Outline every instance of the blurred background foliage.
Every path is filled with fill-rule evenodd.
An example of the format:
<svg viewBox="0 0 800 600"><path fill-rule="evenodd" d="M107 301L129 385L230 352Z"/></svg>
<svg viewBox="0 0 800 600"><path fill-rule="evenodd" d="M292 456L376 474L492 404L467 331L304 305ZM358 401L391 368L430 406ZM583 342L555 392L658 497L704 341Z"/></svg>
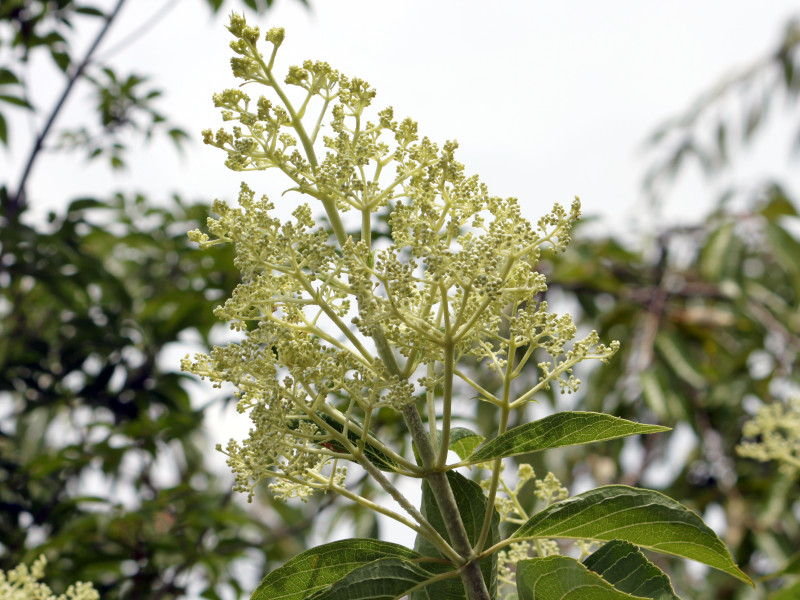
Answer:
<svg viewBox="0 0 800 600"><path fill-rule="evenodd" d="M753 591L713 571L694 575L683 562L667 565L679 595L684 598L800 598L800 471L787 465L757 462L737 455L743 425L761 406L779 402L788 407L800 384L800 224L796 200L778 177L725 188L716 200L698 199L698 205L712 205L710 212L691 223L644 232L641 244L633 247L612 237L587 239L577 230L570 250L545 264L550 284L548 294L577 306L583 326L597 329L602 339L621 339L623 348L610 365L592 369L580 407L674 427L673 433L643 438L624 469L620 466L623 444L609 444L602 454L569 453L565 464L572 475L587 474L600 484L616 480L631 485L656 486L723 528L723 537L741 566L755 578L776 573ZM736 170L744 147L753 141L781 102L787 105L779 117L782 127L797 129L795 145L786 152L796 152L800 135L797 99L800 81L800 21L790 21L772 53L714 87L683 112L657 129L647 142L651 163L642 186L654 212L667 188L694 162L709 179ZM794 432L795 445L800 441L800 432Z"/></svg>
<svg viewBox="0 0 800 600"><path fill-rule="evenodd" d="M45 552L50 560L46 579L57 594L76 580L93 581L104 599L133 598L237 597L249 595L234 565L257 574L304 549L311 518L328 498L300 507L262 503L261 513L246 510L210 469L206 459L212 444L203 431L204 407L190 402L186 376L158 359L167 344L189 338L208 344L216 320L211 312L220 298L229 296L239 279L229 250L204 254L189 245L185 232L204 224L211 198L188 202L176 196L168 201L121 193L109 198L74 199L62 214L51 213L47 223L28 225L20 219L31 204L24 191L33 164L51 152L84 152L88 158L106 158L113 169L123 166L126 146L163 133L179 143L187 135L159 112L154 104L163 91L146 86L147 75L117 73L112 65L94 61L94 54L125 1L117 0L109 10L70 1L4 0L0 8L0 51L9 61L0 67L0 140L7 150L27 157L25 170L17 180L4 170L0 190L0 531L0 570L8 570ZM41 106L26 84L30 58L36 53L47 53L64 76L61 94L53 107ZM58 116L81 78L93 89L84 112L90 123L59 125ZM14 142L10 108L32 111L44 123L30 149ZM77 56L69 40L74 26L96 31L86 55ZM245 0L240 6L263 12L273 3ZM214 13L224 7L220 0L197 3ZM208 400L209 405L229 401L221 396Z"/></svg>
<svg viewBox="0 0 800 600"><path fill-rule="evenodd" d="M316 525L320 537L345 518L360 537L381 535L373 514L335 506L324 496L302 506L275 504L265 496L246 510L210 470L206 458L211 444L201 429L205 408L230 401L221 393L202 407L189 401L189 377L158 362L167 344L194 339L209 344L214 334L212 309L238 282L229 248L201 254L187 243L185 232L204 225L210 199L157 201L123 192L111 198L79 198L45 224L26 225L20 219L29 205L25 185L33 164L48 150L80 153L124 167L126 145L164 134L180 145L187 134L156 108L161 91L147 85L147 74L119 73L93 56L125 0L104 11L87 2L10 0L0 4L0 49L13 59L0 66L0 143L28 158L22 176L0 182L0 569L6 570L45 551L49 556L48 580L57 592L76 580L93 581L105 598L249 597L236 568L262 573L303 549L311 532L312 517L325 509L331 517ZM577 407L675 427L671 434L525 457L541 475L552 469L564 482L655 486L713 521L744 569L754 577L769 576L753 591L716 572L699 574L685 563L665 564L683 598L796 598L800 592L800 511L798 471L738 456L742 427L761 405L786 401L797 392L800 342L800 249L797 203L782 181L773 179L724 190L709 213L690 223L642 232L640 241L584 236L578 226L570 251L541 263L551 283L543 299L572 311L581 325L624 343L612 364L588 371ZM642 188L654 212L668 187L695 161L710 179L738 166L739 150L757 137L781 100L790 107L778 118L796 128L799 24L789 22L773 53L718 85L657 129L648 141L651 160ZM45 52L65 75L63 93L52 108L41 107L25 85L30 55ZM94 121L55 128L60 109L80 78L95 90L86 112ZM9 107L38 112L44 123L31 149L15 146ZM76 56L68 34L79 19L96 23L97 35L84 56ZM251 10L266 11L273 2L240 1ZM492 430L490 414L477 414L476 425ZM220 11L222 0L204 0L208 10ZM389 431L396 420L386 414L382 426ZM563 406L556 391L549 399L553 407ZM477 372L488 389L492 375Z"/></svg>

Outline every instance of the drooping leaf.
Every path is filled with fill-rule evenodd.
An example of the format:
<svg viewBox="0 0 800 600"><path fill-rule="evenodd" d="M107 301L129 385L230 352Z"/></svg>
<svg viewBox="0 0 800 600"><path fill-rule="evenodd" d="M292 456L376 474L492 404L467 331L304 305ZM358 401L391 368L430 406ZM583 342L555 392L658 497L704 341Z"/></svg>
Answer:
<svg viewBox="0 0 800 600"><path fill-rule="evenodd" d="M446 474L455 498L458 510L458 515L465 527L469 542L474 545L480 535L486 510L487 500L482 490L478 484L453 471ZM466 593L460 578L440 581L410 595L411 600L429 600L429 598L455 600L466 598ZM428 481L423 481L421 513L446 540L450 540L445 523ZM493 598L497 587L497 554L492 554L491 558L482 560L480 567L490 594ZM425 556L442 557L434 545L422 536L418 536L415 545L415 550ZM492 520L485 547L489 547L499 541L499 514L492 509Z"/></svg>
<svg viewBox="0 0 800 600"><path fill-rule="evenodd" d="M518 600L644 600L643 597L631 595L619 590L576 560L565 556L552 556L521 561L517 563L516 574Z"/></svg>
<svg viewBox="0 0 800 600"><path fill-rule="evenodd" d="M85 15L89 16L102 17L106 17L105 13L99 9L89 6L78 6L74 9L76 13Z"/></svg>
<svg viewBox="0 0 800 600"><path fill-rule="evenodd" d="M655 346L661 356L669 366L674 374L688 384L697 389L705 389L707 385L706 378L697 370L689 357L683 340L677 336L665 330L662 330L657 333L655 340Z"/></svg>
<svg viewBox="0 0 800 600"><path fill-rule="evenodd" d="M387 558L411 559L418 558L418 554L408 548L392 543L369 539L348 539L318 546L300 554L266 576L252 595L251 600L302 600L336 583L352 571L374 561Z"/></svg>
<svg viewBox="0 0 800 600"><path fill-rule="evenodd" d="M657 567L645 557L638 547L625 541L619 540L613 540L600 548L584 560L583 564L590 570L596 573L619 590L635 596L639 596L656 600L680 600L675 594L668 577Z"/></svg>
<svg viewBox="0 0 800 600"><path fill-rule="evenodd" d="M436 576L436 571L442 571L440 564L432 573L418 564L399 558L383 558L354 569L341 579L329 587L310 596L308 600L394 600L401 597ZM453 570L453 577L458 578L457 572Z"/></svg>
<svg viewBox="0 0 800 600"><path fill-rule="evenodd" d="M0 94L0 102L4 102L28 109L32 109L33 108L28 101L23 98L6 94Z"/></svg>
<svg viewBox="0 0 800 600"><path fill-rule="evenodd" d="M602 413L569 411L558 413L533 422L516 427L491 440L479 448L467 458L469 465L493 459L540 451L552 448L610 440L633 435L669 431L667 427L637 423Z"/></svg>
<svg viewBox="0 0 800 600"><path fill-rule="evenodd" d="M589 539L601 541L624 540L641 547L665 554L692 559L725 572L742 581L752 584L750 578L739 569L722 541L696 514L663 494L654 491L618 485L597 488L553 504L533 516L513 534L513 538L558 538Z"/></svg>
<svg viewBox="0 0 800 600"><path fill-rule="evenodd" d="M52 47L51 51L51 55L53 60L62 72L65 73L68 71L71 62L71 58L67 52L59 51Z"/></svg>
<svg viewBox="0 0 800 600"><path fill-rule="evenodd" d="M11 84L19 84L20 82L18 78L11 70L4 68L0 68L0 85Z"/></svg>
<svg viewBox="0 0 800 600"><path fill-rule="evenodd" d="M712 233L710 234L707 242L700 253L700 272L705 279L711 281L718 281L723 278L726 261L735 231L734 222L725 222Z"/></svg>

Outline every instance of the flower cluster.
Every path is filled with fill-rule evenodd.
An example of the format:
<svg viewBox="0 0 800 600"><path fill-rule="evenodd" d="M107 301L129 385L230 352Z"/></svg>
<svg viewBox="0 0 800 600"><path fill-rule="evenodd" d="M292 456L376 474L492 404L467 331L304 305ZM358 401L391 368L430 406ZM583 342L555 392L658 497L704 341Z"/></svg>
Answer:
<svg viewBox="0 0 800 600"><path fill-rule="evenodd" d="M800 471L800 398L794 397L786 403L778 402L762 405L754 418L745 423L742 432L745 437L758 440L745 442L737 447L737 451L742 456L765 462L775 460L781 462L781 468L793 473Z"/></svg>
<svg viewBox="0 0 800 600"><path fill-rule="evenodd" d="M0 571L0 599L5 600L99 600L99 594L90 583L79 582L70 586L64 594L56 596L46 584L41 582L44 576L44 572L47 562L43 554L29 567L23 563L8 572Z"/></svg>
<svg viewBox="0 0 800 600"><path fill-rule="evenodd" d="M456 142L440 146L417 134L417 124L409 119L396 120L391 107L365 118L376 92L362 79L345 77L321 61L291 67L282 85L273 70L284 30L272 29L265 38L273 46L268 61L256 47L261 33L235 14L231 21L234 76L269 87L274 99L252 99L237 88L213 96L224 120L235 123L230 130L204 131L204 142L227 152L227 167L239 171L277 169L289 178L289 190L322 202L330 230L316 225L309 205L299 205L289 223L272 217L273 204L242 183L237 209L217 200L212 208L219 217L208 221L208 233L191 232L189 236L203 248L222 242L234 243L242 282L216 313L245 339L183 361L183 368L219 384L226 381L236 385L239 411L248 412L255 426L244 443L231 441L226 450L239 489L251 493L258 480L278 478L272 488L281 498L305 497L315 489L341 491L344 475L339 460L358 462L364 467L424 477L417 463L399 455L380 439L372 417L381 407L400 411L422 399L443 396L448 415L455 376L475 388L482 400L516 409L555 381L570 392L580 383L571 376L572 366L587 358L609 359L617 347L600 345L595 333L567 348L577 330L569 317L554 316L534 298L546 289L545 277L536 269L543 251L563 251L581 208L577 198L568 211L559 205L533 225L523 217L518 200L490 196L486 187L455 159ZM477 359L510 379L517 377L536 349L551 357L539 363L539 385L516 399L494 397L457 366L461 358ZM349 210L361 213L361 232L347 235L340 215ZM373 228L380 219L389 224L389 235L377 245Z"/></svg>
<svg viewBox="0 0 800 600"><path fill-rule="evenodd" d="M544 508L557 501L567 499L569 492L551 471L542 479L537 478L531 464L520 464L517 471L517 481L513 489L500 475L499 482L502 493L495 496L495 507L500 517L500 522L519 525L527 521L530 515L521 502L519 496L521 491L529 482L533 482L535 489L534 494ZM514 568L520 560L526 560L533 556L543 557L561 554L561 550L556 540L546 539L538 539L533 542L525 540L512 543L508 549L498 551L498 575L501 583L515 588ZM481 482L483 489L490 489L493 479L488 479Z"/></svg>

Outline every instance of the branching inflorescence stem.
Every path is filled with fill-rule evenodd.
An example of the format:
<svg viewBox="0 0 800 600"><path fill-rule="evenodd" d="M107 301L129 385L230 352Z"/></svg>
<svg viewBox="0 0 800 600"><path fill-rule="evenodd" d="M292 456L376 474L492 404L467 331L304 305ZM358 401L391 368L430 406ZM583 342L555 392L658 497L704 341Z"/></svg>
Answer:
<svg viewBox="0 0 800 600"><path fill-rule="evenodd" d="M596 334L563 351L576 332L570 318L551 315L532 299L547 286L535 267L545 244L562 251L579 210L577 199L569 212L558 205L534 227L521 216L517 200L492 197L476 177L467 177L454 157L455 141L441 147L418 135L415 121L396 121L391 107L379 112L376 122L367 121L365 111L376 94L365 81L341 75L326 63L306 61L302 67L291 67L284 82L305 92L297 104L273 73L276 54L285 34L272 28L265 37L274 46L268 62L257 49L259 31L234 14L231 19L234 76L271 88L279 103L260 96L251 110L251 99L240 89L229 89L213 97L225 120L239 122L231 130L203 131L205 142L227 152L226 166L239 172L279 168L294 185L290 190L321 201L334 238L314 224L309 206L301 204L285 224L270 215L274 205L242 183L238 210L218 201L212 207L221 217L207 223L216 240L196 230L189 237L207 247L222 240L235 243L242 283L216 314L245 336L243 340L184 361L184 368L211 380L236 384L240 412L249 411L255 427L243 444L232 440L226 450L240 490L250 493L265 478L278 498L306 497L315 490L331 490L412 528L451 565L450 574L432 574L429 585L459 574L468 600L490 600L489 583L479 561L497 543L495 502L502 459L495 459L487 498L477 491L483 521L476 527L463 521L449 473L458 465L448 465L457 377L500 410L498 435L506 431L511 410L532 399L533 391L511 399L511 383L537 348L553 359L539 364L541 375L536 391L558 381L569 392L579 382L562 377L586 357L608 358L615 349L597 345ZM344 487L346 462L356 462L408 514L408 518ZM419 459L416 464L372 431L384 409L401 413ZM444 526L438 527L408 500L386 473L425 479ZM461 360L483 361L504 379L501 397L489 392L458 366ZM341 215L352 208L360 213L360 236L348 236ZM321 143L328 151L323 159L316 146L328 112L332 118ZM388 214L389 234L375 228L381 210ZM427 403L427 426L417 406L420 399ZM515 364L516 350L525 347L524 358ZM318 103L319 116L307 116ZM303 120L311 118L311 135ZM418 370L426 377L412 381ZM385 168L394 162L395 175Z"/></svg>

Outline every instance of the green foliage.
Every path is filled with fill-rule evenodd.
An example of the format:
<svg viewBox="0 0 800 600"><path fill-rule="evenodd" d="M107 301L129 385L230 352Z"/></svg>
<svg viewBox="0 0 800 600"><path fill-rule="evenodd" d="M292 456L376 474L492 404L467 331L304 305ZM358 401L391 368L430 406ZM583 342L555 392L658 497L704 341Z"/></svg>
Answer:
<svg viewBox="0 0 800 600"><path fill-rule="evenodd" d="M563 556L551 556L519 562L517 571L519 600L580 600L588 597L594 600L642 600L648 596L631 595L620 590L597 574L591 571L574 559Z"/></svg>
<svg viewBox="0 0 800 600"><path fill-rule="evenodd" d="M602 541L622 540L656 552L692 559L718 569L751 584L750 579L736 566L729 552L713 531L705 525L697 515L673 500L657 492L615 485L597 488L554 504L539 512L513 534L513 538L566 538Z"/></svg>
<svg viewBox="0 0 800 600"><path fill-rule="evenodd" d="M502 458L531 453L553 448L610 440L628 436L669 431L669 428L655 425L643 425L601 413L573 412L558 413L537 421L531 422L506 431L480 447L463 462L470 464L482 463L493 459Z"/></svg>
<svg viewBox="0 0 800 600"><path fill-rule="evenodd" d="M405 547L399 545L372 539L349 539L318 546L300 554L266 576L252 595L253 600L303 600L328 588L356 569L379 560L391 558L408 560L420 558L418 554Z"/></svg>
<svg viewBox="0 0 800 600"><path fill-rule="evenodd" d="M252 521L215 482L203 461L206 442L201 432L203 411L192 405L184 385L187 376L158 367L162 348L191 330L207 341L214 320L210 313L218 297L230 293L238 278L228 251L203 260L182 235L187 224L196 223L207 210L204 205L186 205L177 198L164 207L153 207L142 198L117 197L107 203L89 199L74 201L63 218L53 216L47 233L18 223L4 230L0 279L0 388L5 410L0 428L0 479L9 483L0 488L2 568L10 568L36 552L51 552L51 580L63 585L78 579L94 582L105 598L144 597L156 592L169 599L184 594L187 581L179 573L192 572L206 580L208 594L218 585L240 585L227 573L227 563L256 551L266 559L284 556L272 528ZM134 508L125 508L120 497L104 492L86 496L78 482L88 477L131 489L139 499ZM175 463L177 483L158 483L157 459ZM130 556L137 556L135 572L121 570ZM138 457L139 468L131 468L132 457ZM36 541L37 532L44 533L44 543Z"/></svg>
<svg viewBox="0 0 800 600"><path fill-rule="evenodd" d="M42 553L50 558L48 582L58 594L78 579L94 582L104 598L179 598L190 588L209 598L242 591L231 565L235 560L280 561L299 550L310 520L300 511L280 506L287 527L253 520L207 468L202 409L189 402L187 377L161 365L167 344L194 337L207 341L214 322L209 311L239 280L229 252L199 259L182 232L205 221L208 203L187 204L177 197L157 204L141 196L119 194L109 199L75 199L63 213L49 215L49 224L24 225L25 208L37 200L25 198L26 182L45 146L51 149L52 126L79 79L91 83L97 101L85 111L89 125L65 130L60 149L110 155L112 167L122 165L125 131L138 130L144 139L161 130L179 144L186 135L155 108L162 90L146 87L146 75L121 75L112 64L99 64L94 54L123 2L107 10L75 2L11 0L0 3L0 50L13 60L0 68L0 142L17 154L25 151L13 136L21 111L37 111L45 124L29 150L27 167L19 179L0 181L0 482L0 570L19 569ZM26 84L34 55L45 54L65 77L53 79L63 89L59 100L51 109ZM95 25L96 34L81 57L73 46L72 27ZM216 12L223 2L207 2ZM173 479L164 479L165 464Z"/></svg>
<svg viewBox="0 0 800 600"><path fill-rule="evenodd" d="M607 543L584 560L583 564L592 571L600 575L617 589L630 594L658 600L679 600L672 589L668 578L653 564L642 553L639 548L628 542L620 540L614 540Z"/></svg>

